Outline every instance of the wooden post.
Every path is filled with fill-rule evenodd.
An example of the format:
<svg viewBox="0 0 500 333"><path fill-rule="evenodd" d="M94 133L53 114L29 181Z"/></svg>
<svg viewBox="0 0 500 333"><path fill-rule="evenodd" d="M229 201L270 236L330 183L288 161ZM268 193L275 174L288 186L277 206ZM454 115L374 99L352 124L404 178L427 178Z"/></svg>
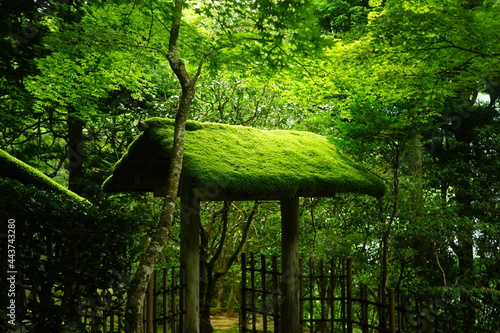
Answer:
<svg viewBox="0 0 500 333"><path fill-rule="evenodd" d="M282 332L293 333L300 333L300 317L299 313L300 305L300 285L299 276L300 272L299 263L299 239L298 226L299 204L299 197L281 200L282 234L282 289L283 294L281 311L282 321Z"/></svg>
<svg viewBox="0 0 500 333"><path fill-rule="evenodd" d="M169 303L168 305L167 278L167 269L163 267L162 272L162 291L163 299L162 297L163 311L163 321L162 319L163 327L163 333L167 333L168 324L167 317L168 313L169 313L168 309Z"/></svg>
<svg viewBox="0 0 500 333"><path fill-rule="evenodd" d="M299 259L299 310L299 317L301 329L300 332L303 333L303 326L302 324L304 316L304 311L303 307L304 303L303 298L304 300L304 289L305 287L303 283L303 279L302 277L304 276L303 271L303 263L301 259Z"/></svg>
<svg viewBox="0 0 500 333"><path fill-rule="evenodd" d="M315 276L314 271L315 267L314 266L313 257L309 258L309 290L310 294L309 299L309 312L310 330L312 330L313 332L314 326L314 310L313 312L314 306L314 291L313 293L314 287Z"/></svg>
<svg viewBox="0 0 500 333"><path fill-rule="evenodd" d="M241 300L240 323L240 332L242 333L247 331L246 320L247 315L246 292L247 287L246 286L246 281L247 277L246 276L247 267L246 253L242 253L241 256L242 278L241 283L242 283L241 288Z"/></svg>
<svg viewBox="0 0 500 333"><path fill-rule="evenodd" d="M115 320L114 313L112 312L110 316L110 332L115 332L114 326ZM107 318L106 320L105 318L104 323L104 327L106 327Z"/></svg>
<svg viewBox="0 0 500 333"><path fill-rule="evenodd" d="M266 264L265 255L261 253L261 281L262 297L262 301L263 323L263 331L267 333L267 326L268 316L269 312L267 306L267 298L266 277L266 272L267 268Z"/></svg>
<svg viewBox="0 0 500 333"><path fill-rule="evenodd" d="M353 319L354 321L353 312L353 298L352 293L353 289L352 280L352 260L353 259L350 258L346 259L347 269L347 331L348 333L352 333L353 331Z"/></svg>
<svg viewBox="0 0 500 333"><path fill-rule="evenodd" d="M393 288L389 288L389 331L390 333L394 333L396 332L395 303L395 289Z"/></svg>
<svg viewBox="0 0 500 333"><path fill-rule="evenodd" d="M368 324L368 290L366 285L362 284L360 286L360 290L361 296L360 294L361 304L361 314L362 332L364 333L368 333L369 329Z"/></svg>
<svg viewBox="0 0 500 333"><path fill-rule="evenodd" d="M152 333L153 331L153 319L154 321L153 314L153 305L154 299L153 301L154 285L154 277L152 276L149 281L147 292L147 297L146 322L146 332L148 333Z"/></svg>
<svg viewBox="0 0 500 333"><path fill-rule="evenodd" d="M255 273L256 269L255 262L255 258L254 253L251 253L250 260L251 271L250 272L250 277L251 301L251 305L252 313L251 311L252 323L252 332L256 332L257 330L256 326L257 322L257 316L256 318L257 313L256 308L256 291L255 280L256 282Z"/></svg>
<svg viewBox="0 0 500 333"><path fill-rule="evenodd" d="M278 271L279 273L278 268L277 257L273 255L272 260L272 267L273 275L272 273L273 297L273 303L274 325L274 332L280 332L281 330L281 318L279 314L279 289L280 291L279 285L278 278L279 280Z"/></svg>
<svg viewBox="0 0 500 333"><path fill-rule="evenodd" d="M179 300L179 308L177 302L177 297L182 298L184 294L182 291L184 288L182 276L182 270L183 269L179 268L179 280L180 290L176 288L176 280L177 282L175 267L171 267L170 295L171 293L171 304L170 306L172 315L170 319L170 325L171 333L177 333L179 332L178 328L179 324L183 322L182 317L184 316L180 313L177 321L177 313L182 312L183 306L182 308L183 301ZM165 328L163 333L167 333L167 329Z"/></svg>
<svg viewBox="0 0 500 333"><path fill-rule="evenodd" d="M153 280L153 288L152 302L153 300L152 309L152 314L150 318L152 322L152 332L158 332L158 323L157 321L158 315L158 272L157 270L154 271Z"/></svg>
<svg viewBox="0 0 500 333"><path fill-rule="evenodd" d="M185 285L184 304L185 314L183 322L184 328L181 328L181 331L187 333L198 333L200 329L199 306L200 302L199 300L200 252L199 245L200 223L199 202L198 198L191 194L191 192L183 187L181 198L181 220L180 237L181 265L185 270Z"/></svg>

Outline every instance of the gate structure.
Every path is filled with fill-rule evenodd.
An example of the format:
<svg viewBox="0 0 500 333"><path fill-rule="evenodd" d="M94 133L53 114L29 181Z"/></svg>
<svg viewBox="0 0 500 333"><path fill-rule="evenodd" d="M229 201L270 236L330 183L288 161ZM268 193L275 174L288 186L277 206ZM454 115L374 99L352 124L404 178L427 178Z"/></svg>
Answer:
<svg viewBox="0 0 500 333"><path fill-rule="evenodd" d="M180 261L185 270L184 304L186 313L183 330L190 333L200 333L200 245L199 234L201 226L200 201L243 201L266 200L279 201L281 210L282 262L286 277L282 281L281 290L284 296L281 300L282 328L286 333L299 333L300 324L299 311L299 201L299 197L332 197L339 193L354 193L368 195L379 198L385 194L385 185L380 179L344 156L328 138L307 132L279 130L261 130L249 127L187 121L186 126L182 170L178 195L181 199L180 246ZM142 132L115 167L113 174L103 183L103 190L108 193L131 192L152 192L159 196L166 196L173 150L174 119L152 118L139 123L139 128Z"/></svg>
<svg viewBox="0 0 500 333"><path fill-rule="evenodd" d="M322 333L333 332L353 332L355 328L363 333L374 332L386 332L391 333L404 332L403 328L413 326L409 324L408 315L414 315L404 308L401 294L400 302L396 303L396 293L394 289L388 289L388 294L386 298L380 298L377 292L369 292L368 287L364 285L360 285L353 289L353 271L351 259L325 261L321 260L310 259L306 262L300 261L300 303L299 312L301 332L318 332ZM281 305L285 300L279 286L286 284L287 274L281 273L277 258L273 256L270 261L262 254L257 260L254 254L242 254L242 306L240 316L240 332L284 332L282 325ZM388 299L386 303L378 301L380 299Z"/></svg>
<svg viewBox="0 0 500 333"><path fill-rule="evenodd" d="M305 263L300 261L300 323L303 331L314 332L352 332L353 316L352 275L352 261L348 259L337 262L333 260L327 261L311 259ZM240 318L240 332L281 332L281 304L284 300L280 288L287 276L281 273L277 257L272 256L270 260L263 255L256 258L254 254L242 254L242 294Z"/></svg>
<svg viewBox="0 0 500 333"><path fill-rule="evenodd" d="M448 333L463 332L463 317L459 298L453 296L457 291L444 289L440 295L436 295L432 298L426 293L426 299L418 295L408 295L399 290L388 288L386 297L382 298L377 290L370 289L367 285L355 283L355 276L351 259L335 260L322 260L309 259L300 262L299 286L300 306L300 331L304 333L344 333L348 332L371 333L383 332L394 333L416 333L431 332ZM283 326L282 307L283 299L282 286L288 276L282 273L282 267L278 257L242 253L240 327L240 333L261 332L288 333ZM182 333L185 319L184 297L185 283L183 270L178 267L156 270L150 283L145 303L144 322L144 333ZM493 293L489 294L484 293L477 296L475 308L478 314L473 333L500 333L497 323L500 309L500 298ZM93 321L85 320L89 332L121 333L126 331L123 324L123 312L116 310L106 313L101 320Z"/></svg>
<svg viewBox="0 0 500 333"><path fill-rule="evenodd" d="M354 332L369 333L385 332L390 333L413 333L434 332L447 333L464 332L464 308L460 304L460 288L436 289L433 295L429 293L406 295L400 290L388 288L386 292L371 289L366 285L354 283L352 259L323 261L311 259L305 262L300 261L300 305L299 309L300 325L300 333L350 333ZM283 327L282 309L281 305L285 300L280 288L286 283L287 274L282 272L277 257L272 256L270 260L263 255L257 257L253 254L242 254L242 263L240 333L257 332L287 332ZM472 292L475 296L475 309L477 313L474 325L474 332L499 333L498 323L494 322L500 314L500 298L495 292L489 293Z"/></svg>

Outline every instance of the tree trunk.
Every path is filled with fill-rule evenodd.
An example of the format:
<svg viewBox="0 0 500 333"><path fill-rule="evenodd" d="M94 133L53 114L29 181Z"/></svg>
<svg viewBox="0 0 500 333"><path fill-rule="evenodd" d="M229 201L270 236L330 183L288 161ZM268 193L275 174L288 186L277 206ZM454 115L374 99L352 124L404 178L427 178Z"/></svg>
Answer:
<svg viewBox="0 0 500 333"><path fill-rule="evenodd" d="M415 232L410 235L410 239L411 245L415 253L413 260L419 279L418 283L422 285L427 285L429 281L429 272L428 263L431 253L432 248L424 231L426 230L425 225L426 221L424 217L423 174L423 166L422 145L419 133L413 133L409 141L408 157L405 161L411 176L411 182L409 185L408 196L409 200L407 204L411 215L411 222L415 227ZM418 324L419 332L425 333L429 333L433 331L433 322L424 317ZM423 311L431 311L431 305L432 301L427 294L420 294L419 299Z"/></svg>
<svg viewBox="0 0 500 333"><path fill-rule="evenodd" d="M459 190L456 197L461 206L460 212L459 216L464 219L457 235L458 243L455 250L458 257L458 267L459 275L457 279L457 284L465 286L464 291L460 293L460 300L463 307L463 311L462 315L464 319L463 321L462 332L467 333L473 333L476 314L474 303L467 289L474 285L474 253L473 249L474 245L473 236L474 231L472 207L472 199L470 186L463 186L466 187ZM467 223L464 222L467 218Z"/></svg>
<svg viewBox="0 0 500 333"><path fill-rule="evenodd" d="M169 50L167 57L170 65L179 80L182 90L180 101L175 120L174 139L166 193L162 207L161 215L156 230L148 247L143 254L132 283L128 292L125 317L129 327L127 331L131 333L143 333L143 324L142 320L144 300L146 295L147 287L155 266L163 250L168 237L175 210L183 160L185 126L192 101L194 97L196 80L201 69L202 61L196 76L193 80L187 71L184 63L179 55L177 43L178 43L184 0L175 0L175 10L170 31Z"/></svg>
<svg viewBox="0 0 500 333"><path fill-rule="evenodd" d="M212 258L208 261L206 248L202 251L204 258L201 268L200 295L201 302L200 307L200 331L203 333L209 333L214 332L210 322L211 306L215 297L215 287L219 281L223 282L222 278L228 272L232 265L237 259L246 242L250 227L257 210L259 203L255 202L248 216L245 224L242 230L242 237L234 251L228 259L223 249L228 232L228 216L230 203L225 200L223 209L221 209L223 225L221 232L221 240ZM208 247L208 236L202 232L202 243L204 247ZM222 267L216 268L217 264Z"/></svg>
<svg viewBox="0 0 500 333"><path fill-rule="evenodd" d="M409 163L408 167L412 177L412 186L409 194L410 196L410 202L414 220L413 223L420 227L416 228L419 230L418 234L414 235L412 242L416 255L415 260L415 264L417 268L417 274L425 285L429 279L428 263L431 253L427 238L420 230L425 230L425 224L423 206L424 206L423 191L423 175L422 146L420 137L416 132L411 140L410 157L408 163Z"/></svg>
<svg viewBox="0 0 500 333"><path fill-rule="evenodd" d="M220 279L217 283L217 293L216 308L218 309L222 309L224 306L224 301L226 293L225 284L225 283L224 279Z"/></svg>
<svg viewBox="0 0 500 333"><path fill-rule="evenodd" d="M194 86L188 91L181 96L181 101L175 123L174 140L170 170L167 186L167 193L164 199L160 220L152 239L148 247L142 256L137 270L135 274L128 294L126 315L127 323L130 325L129 332L134 333L138 333L142 332L142 320L143 306L148 284L154 270L155 265L162 252L168 237L175 210L183 159L184 135L187 116L194 93Z"/></svg>
<svg viewBox="0 0 500 333"><path fill-rule="evenodd" d="M68 164L69 178L68 189L80 195L83 195L84 186L83 173L83 161L85 154L82 147L83 141L83 131L84 121L73 114L76 112L74 110L69 112L67 123L68 129Z"/></svg>
<svg viewBox="0 0 500 333"><path fill-rule="evenodd" d="M210 321L211 307L212 302L214 298L215 290L215 285L214 280L212 277L212 270L210 269L207 273L207 279L204 285L204 289L202 292L200 289L200 293L202 293L203 297L200 301L201 302L200 307L200 333L212 333L214 330L212 326Z"/></svg>
<svg viewBox="0 0 500 333"><path fill-rule="evenodd" d="M238 273L234 270L233 275L231 281L231 290L229 294L229 298L227 304L227 310L226 314L229 318L230 317L234 316L236 313L236 308L239 304L240 290L240 284L238 281ZM242 252L246 252L248 251L244 251Z"/></svg>

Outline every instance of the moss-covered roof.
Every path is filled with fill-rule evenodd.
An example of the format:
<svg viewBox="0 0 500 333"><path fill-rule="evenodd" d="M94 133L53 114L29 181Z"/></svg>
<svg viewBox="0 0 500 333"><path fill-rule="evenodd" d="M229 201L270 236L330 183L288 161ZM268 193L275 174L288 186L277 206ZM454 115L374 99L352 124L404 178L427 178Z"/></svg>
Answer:
<svg viewBox="0 0 500 333"><path fill-rule="evenodd" d="M327 138L308 132L280 130L261 130L249 127L188 121L186 128L182 179L196 189L201 197L206 200L229 200L276 199L297 196L331 196L340 192L351 192L379 196L384 195L385 187L378 178L344 156L339 151ZM130 146L127 152L116 165L112 175L104 183L103 190L110 193L119 192L142 191L161 193L166 183L173 141L174 121L170 119L152 118L142 123L140 127L143 131Z"/></svg>
<svg viewBox="0 0 500 333"><path fill-rule="evenodd" d="M51 191L59 192L79 201L87 201L86 199L69 190L60 184L54 181L43 173L11 155L3 150L0 150L0 177L10 178L15 179L26 185L32 185L36 187Z"/></svg>

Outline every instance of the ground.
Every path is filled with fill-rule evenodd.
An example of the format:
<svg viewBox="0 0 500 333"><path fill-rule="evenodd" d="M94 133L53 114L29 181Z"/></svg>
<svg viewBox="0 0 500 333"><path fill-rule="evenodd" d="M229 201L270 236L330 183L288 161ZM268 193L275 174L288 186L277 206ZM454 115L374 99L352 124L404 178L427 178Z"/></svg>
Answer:
<svg viewBox="0 0 500 333"><path fill-rule="evenodd" d="M239 331L238 324L240 319L236 316L233 317L222 314L218 314L211 317L211 322L214 329L216 333L238 333ZM257 322L256 327L259 332L263 330L263 321L261 316L257 316ZM273 332L273 323L269 319L268 324L268 332Z"/></svg>
<svg viewBox="0 0 500 333"><path fill-rule="evenodd" d="M223 315L217 315L211 317L211 323L215 330L215 332L223 332L227 333L238 332L238 317L230 317Z"/></svg>

